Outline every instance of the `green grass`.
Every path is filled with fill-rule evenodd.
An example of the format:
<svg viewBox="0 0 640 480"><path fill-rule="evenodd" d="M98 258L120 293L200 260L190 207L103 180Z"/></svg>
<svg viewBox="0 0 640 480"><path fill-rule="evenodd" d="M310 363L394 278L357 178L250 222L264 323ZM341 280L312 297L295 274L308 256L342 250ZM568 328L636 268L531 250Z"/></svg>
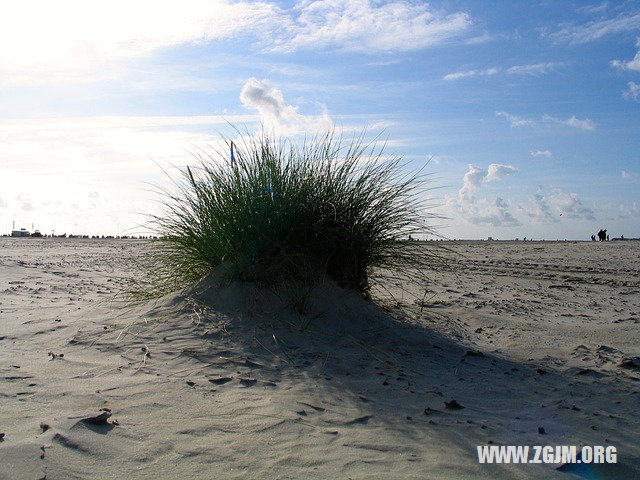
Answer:
<svg viewBox="0 0 640 480"><path fill-rule="evenodd" d="M235 149L236 165L231 165L228 150L197 154L198 165L182 169L172 188L161 190L162 214L152 217L152 226L162 237L154 247L145 294L155 296L190 286L215 269L222 269L229 278L269 285L285 283L295 287L312 285L326 274L340 285L368 295L381 276L406 276L425 280L425 273L441 259L422 242L408 242L407 237L434 233L425 220L431 217L426 200L426 191L430 188L429 177L420 171L408 171L400 158L386 158L383 152L365 144L362 136L346 142L331 132L299 144L263 132L259 137L246 137Z"/></svg>

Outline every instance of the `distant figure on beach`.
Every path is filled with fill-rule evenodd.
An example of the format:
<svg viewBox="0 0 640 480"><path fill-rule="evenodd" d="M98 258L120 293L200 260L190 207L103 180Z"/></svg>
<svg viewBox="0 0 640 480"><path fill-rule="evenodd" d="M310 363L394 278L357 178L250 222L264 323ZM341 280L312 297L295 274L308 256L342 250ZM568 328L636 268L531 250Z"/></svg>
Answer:
<svg viewBox="0 0 640 480"><path fill-rule="evenodd" d="M609 241L609 236L607 233L606 237L606 241Z"/></svg>
<svg viewBox="0 0 640 480"><path fill-rule="evenodd" d="M601 229L598 233L598 237L599 241L608 241L608 237L606 229Z"/></svg>
<svg viewBox="0 0 640 480"><path fill-rule="evenodd" d="M591 235L591 241L595 241L595 235Z"/></svg>

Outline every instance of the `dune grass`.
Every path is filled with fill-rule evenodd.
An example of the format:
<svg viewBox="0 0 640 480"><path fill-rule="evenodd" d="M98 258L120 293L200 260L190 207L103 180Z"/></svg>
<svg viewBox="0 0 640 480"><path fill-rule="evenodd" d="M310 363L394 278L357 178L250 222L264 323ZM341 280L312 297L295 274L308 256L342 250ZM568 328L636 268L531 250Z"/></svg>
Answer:
<svg viewBox="0 0 640 480"><path fill-rule="evenodd" d="M172 189L161 190L162 214L152 217L153 227L163 238L154 245L147 295L155 296L190 286L215 269L223 269L228 278L270 285L284 283L294 287L311 286L326 274L340 285L368 295L379 276L402 275L425 280L425 273L440 261L440 257L421 242L406 241L410 235L416 238L433 232L426 220L433 217L429 212L425 193L430 187L429 176L419 171L407 171L401 159L384 157L383 151L363 142L364 134L347 142L330 132L299 144L264 132L256 137L245 136L234 149L235 162L231 162L229 150L197 153L198 166L183 168Z"/></svg>

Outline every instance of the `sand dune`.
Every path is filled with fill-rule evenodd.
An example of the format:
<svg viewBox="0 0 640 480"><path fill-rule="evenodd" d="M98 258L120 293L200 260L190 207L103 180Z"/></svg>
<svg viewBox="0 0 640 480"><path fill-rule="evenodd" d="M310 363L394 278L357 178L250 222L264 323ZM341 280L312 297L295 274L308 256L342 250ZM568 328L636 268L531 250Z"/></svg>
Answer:
<svg viewBox="0 0 640 480"><path fill-rule="evenodd" d="M475 445L616 445L619 464L589 467L604 479L640 476L639 408L640 372L640 244L636 242L593 243L589 242L451 242L459 267L434 274L430 292L402 292L403 285L388 284L399 301L388 300L382 310L327 281L313 292L306 316L294 314L284 293L262 291L245 284L228 284L212 276L182 295L173 295L129 309L119 309L111 300L134 270L133 261L154 245L150 242L1 238L0 243L0 433L0 479L135 478L583 478L584 468L555 469L560 465L479 465Z"/></svg>

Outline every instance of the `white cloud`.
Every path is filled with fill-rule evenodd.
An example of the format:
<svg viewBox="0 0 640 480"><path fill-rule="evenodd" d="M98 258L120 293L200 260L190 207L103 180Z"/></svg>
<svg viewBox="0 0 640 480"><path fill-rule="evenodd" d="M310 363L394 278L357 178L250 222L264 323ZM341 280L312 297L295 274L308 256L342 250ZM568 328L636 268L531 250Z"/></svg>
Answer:
<svg viewBox="0 0 640 480"><path fill-rule="evenodd" d="M498 180L518 171L514 167L506 165L490 164L487 171L476 165L469 164L467 172L463 175L463 184L456 196L447 196L444 203L453 216L461 216L470 223L478 225L505 226L515 226L521 223L510 213L508 204L502 197L496 197L493 201L486 198L477 198L475 195L482 185L493 180Z"/></svg>
<svg viewBox="0 0 640 480"><path fill-rule="evenodd" d="M287 103L281 91L272 87L267 80L258 80L250 77L245 83L240 96L240 100L246 107L256 109L264 123L285 133L311 132L315 133L333 128L333 123L325 108L323 114L319 116L307 116L301 115L296 107Z"/></svg>
<svg viewBox="0 0 640 480"><path fill-rule="evenodd" d="M601 13L607 10L608 5L607 2L604 2L599 5L594 5L592 6L588 5L579 9L579 10L590 14Z"/></svg>
<svg viewBox="0 0 640 480"><path fill-rule="evenodd" d="M489 42L494 40L500 37L500 35L491 34L485 31L481 34L467 39L464 42L465 45L477 45Z"/></svg>
<svg viewBox="0 0 640 480"><path fill-rule="evenodd" d="M9 205L0 211L0 228L6 228L14 220L22 226L29 226L33 223L42 230L70 233L77 223L76 232L84 228L86 232L116 233L118 221L122 227L139 224L144 219L135 215L135 211L148 211L146 204L151 196L144 181L161 186L165 180L161 167L172 173L172 166L196 162L188 150L201 148L207 153L209 144L215 147L220 140L210 132L215 125L224 126L226 120L260 122L257 115L232 118L215 117L89 117L6 120L0 122L0 162L2 166L0 177L0 191ZM90 192L100 191L100 205L92 206Z"/></svg>
<svg viewBox="0 0 640 480"><path fill-rule="evenodd" d="M282 14L276 6L262 2L241 2L233 3L223 0L185 0L179 3L148 0L114 0L107 2L89 2L82 0L59 0L54 2L43 0L23 0L5 5L0 20L0 68L19 81L32 77L50 81L63 80L100 75L99 69L112 62L145 55L160 48L184 44L196 44L243 34L248 31L259 33L282 23Z"/></svg>
<svg viewBox="0 0 640 480"><path fill-rule="evenodd" d="M511 127L515 128L534 125L535 123L533 120L524 118L501 111L496 112L496 116L505 118L509 122Z"/></svg>
<svg viewBox="0 0 640 480"><path fill-rule="evenodd" d="M581 120L576 118L575 116L570 117L572 118L567 119L564 123L571 127L581 129L594 131L596 127L595 123L588 119Z"/></svg>
<svg viewBox="0 0 640 480"><path fill-rule="evenodd" d="M562 119L548 115L549 114L543 114L543 120L551 122L568 126L574 128L585 130L594 131L596 127L595 123L589 119L582 120L575 117L575 115L567 119Z"/></svg>
<svg viewBox="0 0 640 480"><path fill-rule="evenodd" d="M640 50L637 51L633 59L627 62L619 60L612 60L611 65L622 70L627 70L640 71ZM636 42L636 47L640 47L640 36Z"/></svg>
<svg viewBox="0 0 640 480"><path fill-rule="evenodd" d="M42 118L0 121L0 156L3 168L29 171L34 174L78 174L103 170L109 174L126 176L134 172L141 162L149 166L149 158L168 163L185 159L185 149L194 146L203 146L217 139L210 132L212 126L222 126L229 122L239 123L246 122L258 123L261 119L256 115L223 116L128 116Z"/></svg>
<svg viewBox="0 0 640 480"><path fill-rule="evenodd" d="M548 150L543 150L545 151L539 150L535 150L530 152L531 156L534 157L539 157L552 158L553 154Z"/></svg>
<svg viewBox="0 0 640 480"><path fill-rule="evenodd" d="M560 62L548 62L544 63L511 66L505 70L508 75L524 75L537 76L549 73L550 71L563 64ZM449 73L442 78L445 80L455 80L465 78L483 76L492 76L499 73L503 70L498 67L493 67L488 69L478 70L471 70Z"/></svg>
<svg viewBox="0 0 640 480"><path fill-rule="evenodd" d="M402 62L402 59L396 58L397 59L379 60L366 63L367 66L376 67L382 67L387 66L396 65Z"/></svg>
<svg viewBox="0 0 640 480"><path fill-rule="evenodd" d="M468 222L475 225L487 225L497 227L510 227L520 225L520 221L511 214L509 205L502 197L497 197L492 201L486 198L477 199L473 197L473 202L461 203L455 199L453 202L447 202L447 205L455 211L456 215L460 215Z"/></svg>
<svg viewBox="0 0 640 480"><path fill-rule="evenodd" d="M518 171L515 167L508 165L496 164L494 163L489 165L486 177L486 181L498 180L510 175L517 173Z"/></svg>
<svg viewBox="0 0 640 480"><path fill-rule="evenodd" d="M464 174L463 179L463 185L459 192L459 196L468 199L474 194L478 187L482 184L485 179L486 172L481 168L475 165L470 164L468 167L468 171Z"/></svg>
<svg viewBox="0 0 640 480"><path fill-rule="evenodd" d="M628 90L627 90L623 92L623 96L626 98L631 98L635 100L638 100L640 96L640 84L634 83L636 82L630 81L632 82L628 82Z"/></svg>
<svg viewBox="0 0 640 480"><path fill-rule="evenodd" d="M573 219L580 219L594 221L596 220L594 212L591 208L584 206L577 193L569 193L559 192L550 197L553 206L564 218Z"/></svg>
<svg viewBox="0 0 640 480"><path fill-rule="evenodd" d="M183 45L196 45L231 38L242 38L243 42L267 51L290 51L330 47L344 51L383 52L411 51L445 43L467 32L472 24L469 14L463 12L443 13L433 10L427 5L400 0L382 5L369 1L327 0L307 1L287 9L266 1L186 0L175 2L150 0L95 2L80 0L23 0L4 4L0 18L0 74L4 74L3 83L90 81L114 74L113 69L119 62L148 55L160 49Z"/></svg>
<svg viewBox="0 0 640 480"><path fill-rule="evenodd" d="M631 31L640 28L640 13L622 14L615 18L595 20L582 25L566 25L556 32L549 35L551 39L557 42L566 42L575 45L588 43L599 39L608 35L625 31Z"/></svg>
<svg viewBox="0 0 640 480"><path fill-rule="evenodd" d="M451 73L444 76L442 80L456 80L462 78L480 76L489 76L497 74L500 70L497 68L490 68L483 70L473 70L457 72Z"/></svg>
<svg viewBox="0 0 640 480"><path fill-rule="evenodd" d="M533 196L533 201L529 206L525 208L521 206L519 208L524 211L524 213L536 223L555 223L559 222L559 216L552 211L552 207L549 204L543 193L542 188L538 188L538 191Z"/></svg>
<svg viewBox="0 0 640 480"><path fill-rule="evenodd" d="M441 156L433 154L428 154L430 155L426 155L426 161L428 164L432 163L436 165L440 165L446 160L441 157Z"/></svg>
<svg viewBox="0 0 640 480"><path fill-rule="evenodd" d="M559 190L550 195L545 195L542 188L539 187L530 204L525 206L520 205L519 209L536 223L548 224L557 223L562 219L569 219L595 221L595 215L593 210L583 205L577 193L566 193Z"/></svg>
<svg viewBox="0 0 640 480"><path fill-rule="evenodd" d="M488 223L495 226L517 226L521 224L509 211L509 206L507 202L500 197L497 197L494 203L494 208L490 209L489 214L482 217L477 217L475 223Z"/></svg>
<svg viewBox="0 0 640 480"><path fill-rule="evenodd" d="M302 48L313 48L333 46L346 51L374 52L409 51L441 44L466 32L471 26L471 20L468 14L463 12L444 14L431 10L427 4L409 2L401 0L385 4L363 0L318 0L304 2L295 8L300 14L290 22L287 29L278 39L272 48L278 50L290 51Z"/></svg>
<svg viewBox="0 0 640 480"><path fill-rule="evenodd" d="M21 192L17 195L16 200L20 209L25 212L31 212L34 208L31 197L27 192Z"/></svg>
<svg viewBox="0 0 640 480"><path fill-rule="evenodd" d="M621 171L621 176L623 180L632 181L634 181L638 179L638 174L635 172L631 172L624 170Z"/></svg>
<svg viewBox="0 0 640 480"><path fill-rule="evenodd" d="M617 219L625 219L639 217L640 219L640 207L637 202L633 202L630 207L623 205L619 205Z"/></svg>
<svg viewBox="0 0 640 480"><path fill-rule="evenodd" d="M557 67L563 65L559 62L546 62L542 63L523 65L519 65L513 66L507 69L507 73L511 75L526 75L537 76L546 74L553 70Z"/></svg>
<svg viewBox="0 0 640 480"><path fill-rule="evenodd" d="M465 71L450 73L444 76L443 79L446 80L456 80L461 78L470 77L477 75L477 71L475 70L471 70L469 71Z"/></svg>

